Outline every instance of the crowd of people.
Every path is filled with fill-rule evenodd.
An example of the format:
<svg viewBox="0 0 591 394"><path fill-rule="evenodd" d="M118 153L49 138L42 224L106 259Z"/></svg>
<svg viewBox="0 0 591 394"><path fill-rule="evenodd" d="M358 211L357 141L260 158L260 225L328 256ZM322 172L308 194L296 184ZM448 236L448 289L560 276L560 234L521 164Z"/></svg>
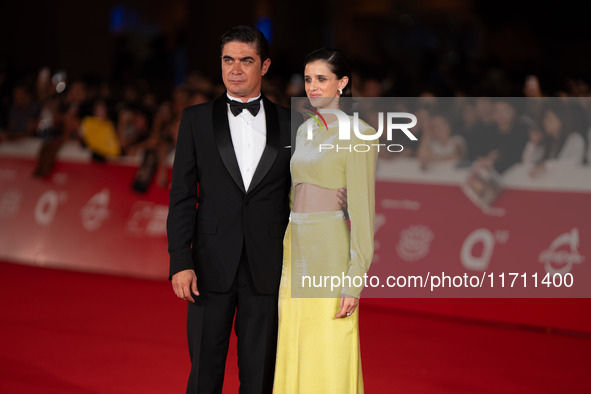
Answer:
<svg viewBox="0 0 591 394"><path fill-rule="evenodd" d="M417 99L407 100L400 105L400 109L416 114L417 124L412 130L418 141L407 141L401 133L398 142L405 147L403 151L392 154L382 154L385 158L406 157L415 157L424 171L440 162L454 162L460 166L466 166L475 163L493 168L501 175L517 163L532 167L530 175L533 179L542 173L546 167L562 165L581 166L591 162L591 148L589 141L591 131L589 115L591 107L591 101L582 97L474 97L438 98L426 95Z"/></svg>
<svg viewBox="0 0 591 394"><path fill-rule="evenodd" d="M169 183L168 174L169 161L167 157L174 151L181 113L186 107L208 101L220 92L210 81L197 73L191 74L184 85L171 89L170 97L160 98L150 91L148 84L140 82L119 87L106 83L98 83L94 80L78 79L69 81L64 73L51 74L49 68L44 68L36 75L14 82L9 94L2 98L0 110L0 143L10 143L26 138L38 138L42 141L34 176L45 177L51 172L59 149L66 141L73 141L89 151L93 159L101 162L117 160L123 157L139 157L141 164L133 184L135 189L140 192L145 191L154 177L158 186L167 187Z"/></svg>
<svg viewBox="0 0 591 394"><path fill-rule="evenodd" d="M0 71L0 143L33 137L43 140L34 174L43 178L51 172L58 151L65 141L76 141L91 152L93 159L103 161L131 156L139 158L140 166L132 186L139 192L145 191L153 181L160 187L169 187L170 156L174 150L182 110L188 106L208 101L220 95L224 90L223 85L197 71L189 72L183 84L171 88L168 97L158 97L143 78L122 85L101 81L95 77L71 79L63 72L51 73L47 67L38 72L15 80L5 71ZM524 79L522 99L485 97L486 92L457 91L455 100L438 100L432 90L417 92L418 100L407 100L400 108L416 114L418 121L413 130L419 141L399 140L404 150L396 153L380 152L381 158L415 157L424 170L440 161L454 161L462 165L474 162L494 168L501 174L516 163L525 163L533 167L530 174L533 179L555 163L582 165L591 163L590 124L591 103L585 97L589 95L589 85L580 80L569 81L565 90L557 92L543 92L543 82L533 75ZM291 98L304 96L302 76L292 75L282 79L275 73L273 79L264 81L263 91L274 102L289 108ZM388 97L394 89L390 78L379 79L375 76L362 72L354 75L353 82L354 97Z"/></svg>

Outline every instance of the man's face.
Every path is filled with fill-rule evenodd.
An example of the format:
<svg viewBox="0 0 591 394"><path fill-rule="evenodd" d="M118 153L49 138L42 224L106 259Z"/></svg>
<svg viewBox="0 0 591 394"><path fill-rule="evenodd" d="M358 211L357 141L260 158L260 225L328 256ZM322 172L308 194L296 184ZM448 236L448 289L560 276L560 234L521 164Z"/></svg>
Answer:
<svg viewBox="0 0 591 394"><path fill-rule="evenodd" d="M269 58L261 63L260 57L257 53L254 45L248 43L238 42L229 42L222 48L222 76L224 84L230 95L245 100L253 97L257 97L260 93L262 78L266 73L271 62Z"/></svg>

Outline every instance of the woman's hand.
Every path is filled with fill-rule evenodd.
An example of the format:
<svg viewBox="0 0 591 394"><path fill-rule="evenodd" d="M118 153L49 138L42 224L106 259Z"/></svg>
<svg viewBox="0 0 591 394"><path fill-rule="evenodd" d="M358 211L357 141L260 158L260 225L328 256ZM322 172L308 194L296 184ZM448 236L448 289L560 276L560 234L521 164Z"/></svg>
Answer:
<svg viewBox="0 0 591 394"><path fill-rule="evenodd" d="M359 299L354 297L348 296L341 296L340 303L340 312L335 315L335 318L342 318L350 316L356 309L359 303Z"/></svg>
<svg viewBox="0 0 591 394"><path fill-rule="evenodd" d="M536 178L538 177L545 171L546 167L544 162L542 162L529 171L529 173L530 177L535 179Z"/></svg>
<svg viewBox="0 0 591 394"><path fill-rule="evenodd" d="M343 187L345 188L339 188L337 191L337 196L339 204L341 207L343 211L347 211L348 206L347 199L347 187Z"/></svg>

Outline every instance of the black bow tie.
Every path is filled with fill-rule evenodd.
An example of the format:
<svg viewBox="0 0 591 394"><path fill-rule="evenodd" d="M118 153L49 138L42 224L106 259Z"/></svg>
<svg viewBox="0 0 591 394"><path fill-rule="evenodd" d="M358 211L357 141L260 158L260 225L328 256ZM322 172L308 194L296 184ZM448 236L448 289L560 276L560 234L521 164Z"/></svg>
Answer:
<svg viewBox="0 0 591 394"><path fill-rule="evenodd" d="M234 100L227 98L227 102L230 104L230 109L233 115L236 116L241 113L246 108L253 116L257 115L260 109L260 104L261 96L258 99L245 103Z"/></svg>

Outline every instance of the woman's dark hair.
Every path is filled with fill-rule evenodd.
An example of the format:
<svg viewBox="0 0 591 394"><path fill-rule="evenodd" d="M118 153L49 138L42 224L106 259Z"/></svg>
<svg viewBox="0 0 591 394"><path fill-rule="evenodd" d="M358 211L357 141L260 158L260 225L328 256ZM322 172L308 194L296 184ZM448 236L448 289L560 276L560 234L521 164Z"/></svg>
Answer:
<svg viewBox="0 0 591 394"><path fill-rule="evenodd" d="M545 151L545 155L544 159L553 159L557 158L561 151L571 130L571 118L570 109L565 102L555 99L546 103L542 111L542 120L548 111L555 114L561 123L560 133L558 137L551 137L545 131L545 139L544 143Z"/></svg>
<svg viewBox="0 0 591 394"><path fill-rule="evenodd" d="M343 91L341 97L352 97L352 72L348 62L343 53L338 50L330 48L321 48L308 54L305 59L305 65L315 61L323 61L327 63L331 71L336 75L337 79L340 79L344 77L348 77L348 82ZM350 112L352 105L352 100L348 99L343 101L340 105L345 112Z"/></svg>
<svg viewBox="0 0 591 394"><path fill-rule="evenodd" d="M268 43L263 33L256 29L250 27L248 26L240 25L234 27L225 33L220 38L220 49L222 52L225 45L230 42L241 42L253 45L262 62L269 58L269 52Z"/></svg>

